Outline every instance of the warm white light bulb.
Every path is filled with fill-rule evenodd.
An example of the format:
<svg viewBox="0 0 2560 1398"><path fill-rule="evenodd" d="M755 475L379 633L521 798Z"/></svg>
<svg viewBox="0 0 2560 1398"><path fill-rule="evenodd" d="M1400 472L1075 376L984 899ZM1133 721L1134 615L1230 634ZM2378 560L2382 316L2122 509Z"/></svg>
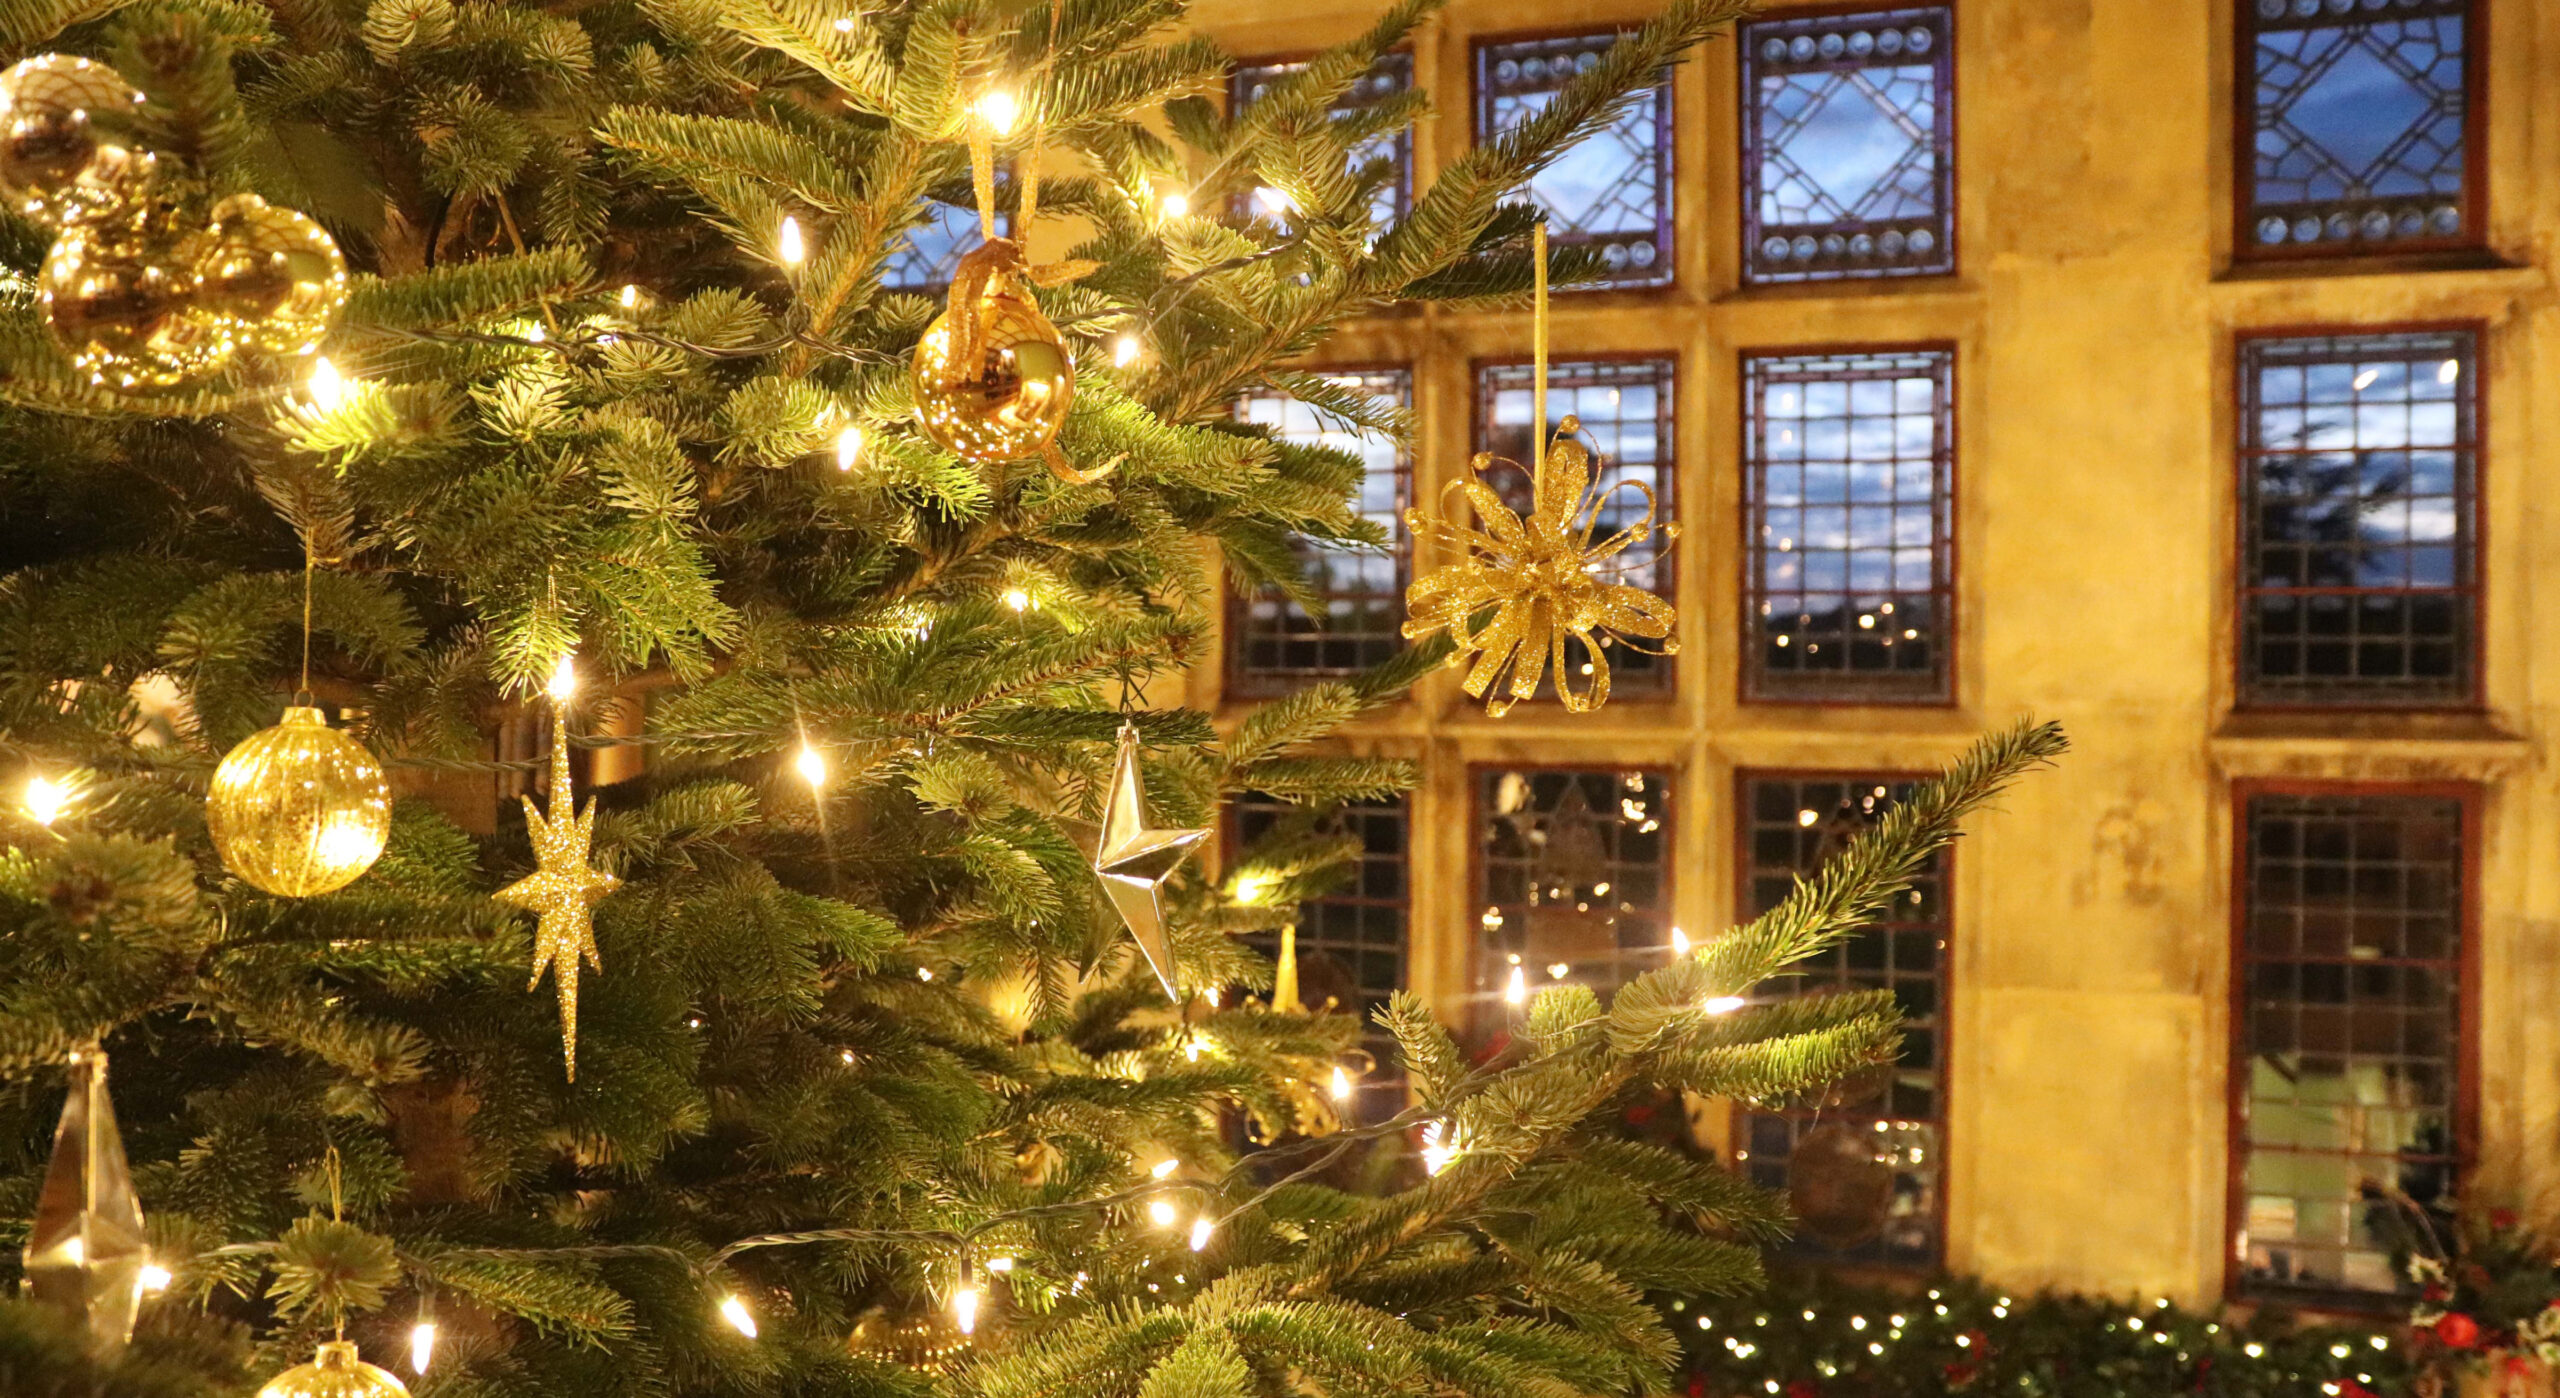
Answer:
<svg viewBox="0 0 2560 1398"><path fill-rule="evenodd" d="M1702 1009L1709 1015L1718 1016L1732 1013L1744 1007L1747 1002L1742 996L1725 995L1710 998L1704 1002Z"/></svg>
<svg viewBox="0 0 2560 1398"><path fill-rule="evenodd" d="M1008 608L1018 613L1024 612L1030 607L1032 599L1027 590L1020 588L1007 589L1001 598Z"/></svg>
<svg viewBox="0 0 2560 1398"><path fill-rule="evenodd" d="M989 1271L999 1273L1009 1273L1015 1265L1015 1259L1008 1256L990 1259L986 1265Z"/></svg>
<svg viewBox="0 0 2560 1398"><path fill-rule="evenodd" d="M1286 192L1272 187L1265 186L1257 188L1253 196L1255 204L1267 214L1276 216L1290 212L1295 208L1294 201Z"/></svg>
<svg viewBox="0 0 2560 1398"><path fill-rule="evenodd" d="M740 1296L731 1294L722 1301L719 1308L721 1316L743 1336L752 1339L757 1337L758 1331L755 1319Z"/></svg>
<svg viewBox="0 0 2560 1398"><path fill-rule="evenodd" d="M1189 1248L1195 1252L1203 1252L1215 1235L1216 1223L1204 1214L1195 1220L1189 1233Z"/></svg>
<svg viewBox="0 0 2560 1398"><path fill-rule="evenodd" d="M1456 1154L1454 1146L1445 1142L1446 1123L1434 1121L1426 1126L1423 1137L1422 1156L1427 1173L1435 1177L1445 1170Z"/></svg>
<svg viewBox="0 0 2560 1398"><path fill-rule="evenodd" d="M547 693L556 702L564 702L574 695L579 681L574 666L574 655L564 653L558 662L547 684Z"/></svg>
<svg viewBox="0 0 2560 1398"><path fill-rule="evenodd" d="M797 267L806 257L806 248L801 229L795 216L785 216L781 221L777 241L777 253L783 264L789 267Z"/></svg>
<svg viewBox="0 0 2560 1398"><path fill-rule="evenodd" d="M619 295L620 305L625 309L631 309L636 308L638 299L638 290L636 285L627 283L621 287Z"/></svg>
<svg viewBox="0 0 2560 1398"><path fill-rule="evenodd" d="M836 464L840 471L850 471L858 463L863 443L862 429L857 425L848 425L837 434L834 447Z"/></svg>
<svg viewBox="0 0 2560 1398"><path fill-rule="evenodd" d="M1509 977L1502 996L1506 1004L1516 1006L1525 1004L1528 997L1527 985L1523 967L1514 965L1510 970Z"/></svg>
<svg viewBox="0 0 2560 1398"><path fill-rule="evenodd" d="M29 778L25 789L24 804L27 815L38 824L49 827L57 820L68 803L69 793L65 785L42 776Z"/></svg>
<svg viewBox="0 0 2560 1398"><path fill-rule="evenodd" d="M795 756L793 765L799 776L814 789L823 787L828 777L828 766L822 753L813 746L804 742Z"/></svg>
<svg viewBox="0 0 2560 1398"><path fill-rule="evenodd" d="M1337 1064L1332 1068L1330 1092L1335 1101L1347 1101L1351 1097L1353 1089L1352 1081L1343 1067Z"/></svg>
<svg viewBox="0 0 2560 1398"><path fill-rule="evenodd" d="M413 1326L410 1335L410 1359L413 1373L423 1376L428 1370L437 1336L437 1327L433 1322L421 1321Z"/></svg>
<svg viewBox="0 0 2560 1398"><path fill-rule="evenodd" d="M963 1335L973 1334L977 1321L981 1297L980 1291L973 1282L963 1281L955 1290L952 1297L952 1305L955 1322Z"/></svg>
<svg viewBox="0 0 2560 1398"><path fill-rule="evenodd" d="M1171 1227L1178 1219L1178 1211L1170 1201L1159 1199L1150 1203L1148 1210L1150 1221L1156 1226L1162 1228Z"/></svg>
<svg viewBox="0 0 2560 1398"><path fill-rule="evenodd" d="M1691 942L1684 930L1676 926L1671 929L1670 937L1672 950L1675 957L1685 957L1691 952Z"/></svg>
<svg viewBox="0 0 2560 1398"><path fill-rule="evenodd" d="M1125 368L1137 362L1143 353L1143 344L1135 333L1124 333L1116 340L1114 348L1114 365L1118 368Z"/></svg>
<svg viewBox="0 0 2560 1398"><path fill-rule="evenodd" d="M985 94L976 105L976 111L981 120L999 137L1009 134L1019 117L1020 110L1018 100L1008 92L997 90Z"/></svg>
<svg viewBox="0 0 2560 1398"><path fill-rule="evenodd" d="M1186 194L1179 192L1168 192L1161 197L1160 206L1163 216L1168 219L1177 219L1187 216L1190 211L1190 204Z"/></svg>
<svg viewBox="0 0 2560 1398"><path fill-rule="evenodd" d="M1167 1179L1180 1168L1179 1158L1168 1158L1156 1163L1151 1169L1152 1177L1158 1180Z"/></svg>
<svg viewBox="0 0 2560 1398"><path fill-rule="evenodd" d="M138 1287L143 1294L156 1294L166 1291L173 1281L173 1275L170 1270L156 1263L146 1263L139 1272Z"/></svg>
<svg viewBox="0 0 2560 1398"><path fill-rule="evenodd" d="M323 413L335 412L345 402L348 382L327 356L316 357L306 383L306 391L313 406Z"/></svg>

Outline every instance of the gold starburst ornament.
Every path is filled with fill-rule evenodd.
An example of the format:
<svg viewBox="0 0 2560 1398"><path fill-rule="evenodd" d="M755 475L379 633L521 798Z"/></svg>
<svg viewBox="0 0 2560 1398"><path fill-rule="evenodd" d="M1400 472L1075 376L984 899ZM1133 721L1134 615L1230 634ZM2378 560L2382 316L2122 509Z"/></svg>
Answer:
<svg viewBox="0 0 2560 1398"><path fill-rule="evenodd" d="M620 885L616 874L589 865L596 811L593 799L581 810L575 803L569 764L564 705L576 685L572 663L564 657L550 684L554 721L547 818L528 794L522 798L536 864L535 872L497 891L497 899L538 914L533 967L528 989L537 989L546 970L552 973L557 992L567 1078L575 1081L578 1020L578 984L582 962L600 973L601 963L593 932L593 908Z"/></svg>

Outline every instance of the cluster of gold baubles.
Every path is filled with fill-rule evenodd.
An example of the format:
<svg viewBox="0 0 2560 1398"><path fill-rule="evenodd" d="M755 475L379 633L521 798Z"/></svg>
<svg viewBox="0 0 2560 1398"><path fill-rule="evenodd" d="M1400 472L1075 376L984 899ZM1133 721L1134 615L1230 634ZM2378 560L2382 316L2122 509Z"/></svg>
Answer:
<svg viewBox="0 0 2560 1398"><path fill-rule="evenodd" d="M195 218L186 199L166 188L161 159L142 143L140 94L109 66L58 53L28 59L0 73L0 194L17 213L60 230L39 275L39 295L51 331L78 370L112 390L144 392L177 386L218 371L242 348L284 355L310 352L347 294L346 268L336 244L314 220L250 194L232 194Z"/></svg>

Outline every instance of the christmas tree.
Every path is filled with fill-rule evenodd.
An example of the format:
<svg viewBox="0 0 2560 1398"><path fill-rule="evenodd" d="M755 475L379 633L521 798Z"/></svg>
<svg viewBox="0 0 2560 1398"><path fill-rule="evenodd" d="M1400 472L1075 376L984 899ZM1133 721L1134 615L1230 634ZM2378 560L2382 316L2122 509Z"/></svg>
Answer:
<svg viewBox="0 0 2560 1398"><path fill-rule="evenodd" d="M1565 1394L1663 1390L1679 1348L1647 1296L1749 1287L1783 1208L1719 1167L1610 1129L1631 1093L1782 1099L1893 1053L1899 1022L1885 993L1753 1001L1754 988L1870 917L2003 783L2061 749L2050 728L2006 730L1912 795L1781 907L1617 991L1547 990L1500 1051L1475 1058L1410 998L1387 1011L1413 1105L1388 1121L1344 1121L1333 1101L1362 1025L1303 1009L1238 934L1274 929L1355 854L1311 816L1409 783L1404 764L1331 753L1323 737L1449 657L1444 639L1354 681L1316 684L1224 728L1147 698L1202 647L1220 584L1304 593L1295 540L1381 546L1350 506L1360 462L1228 419L1240 391L1280 390L1352 426L1396 432L1398 414L1292 365L1347 319L1413 301L1521 303L1533 283L1532 210L1506 197L1742 8L1676 0L1525 123L1451 164L1388 226L1374 144L1427 112L1423 92L1346 110L1336 100L1428 12L1407 2L1230 112L1207 100L1229 62L1165 0L820 5L798 0L663 0L554 7L427 0L0 0L0 57L87 56L29 71L0 117L7 295L0 309L0 726L21 791L0 865L0 1214L25 1224L34 1298L0 1304L0 1392L244 1393L339 1334L432 1394ZM888 281L921 225L1008 234L963 261L951 306ZM1194 848L1225 795L1276 795L1311 815L1205 869ZM75 1109L113 1102L148 1243L114 1247L122 1166L61 1094L71 1063ZM991 353L1019 374L998 393L968 368ZM119 1347L120 1309L147 1288L137 1337Z"/></svg>

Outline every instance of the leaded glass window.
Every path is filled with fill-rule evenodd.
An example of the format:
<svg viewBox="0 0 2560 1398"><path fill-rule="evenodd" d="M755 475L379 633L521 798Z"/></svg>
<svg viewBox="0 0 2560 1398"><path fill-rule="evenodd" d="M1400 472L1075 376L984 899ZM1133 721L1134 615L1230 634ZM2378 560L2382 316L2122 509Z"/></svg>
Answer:
<svg viewBox="0 0 2560 1398"><path fill-rule="evenodd" d="M1392 542L1388 553L1301 538L1299 557L1323 602L1320 621L1277 592L1237 598L1230 609L1229 686L1240 694L1284 691L1309 678L1352 674L1383 662L1402 649L1403 597L1410 555L1403 519L1412 491L1411 459L1400 442L1390 436L1358 430L1284 393L1258 389L1236 400L1237 419L1265 425L1285 440L1349 452L1367 464L1357 504L1361 515L1383 528ZM1336 384L1387 398L1399 407L1411 406L1411 373L1403 368L1330 374Z"/></svg>
<svg viewBox="0 0 2560 1398"><path fill-rule="evenodd" d="M2256 791L2245 798L2242 913L2237 959L2236 1158L2239 1217L2232 1219L2244 1288L2257 1294L2388 1294L2409 1289L2392 1257L2420 1239L2416 1210L2439 1239L2450 1227L2468 1086L2464 1081L2463 941L2467 885L2464 805L2455 797L2412 793L2300 794Z"/></svg>
<svg viewBox="0 0 2560 1398"><path fill-rule="evenodd" d="M979 218L973 208L928 201L924 219L908 231L904 246L891 256L883 270L882 285L889 290L931 294L946 290L962 256L981 241Z"/></svg>
<svg viewBox="0 0 2560 1398"><path fill-rule="evenodd" d="M1505 995L1516 982L1524 994L1569 980L1606 994L1629 979L1668 962L1671 900L1671 773L1660 769L1576 770L1506 767L1475 767L1475 988L1487 1027L1523 1011Z"/></svg>
<svg viewBox="0 0 2560 1398"><path fill-rule="evenodd" d="M1316 1008L1332 1000L1339 1012L1357 1017L1365 1028L1364 1045L1379 1070L1361 1079L1358 1115L1365 1120L1381 1119L1402 1108L1401 1078L1392 1038L1378 1027L1375 1015L1407 983L1410 907L1409 857L1410 819L1406 796L1352 802L1313 817L1310 833L1353 840L1359 849L1346 882L1298 904L1296 946L1302 1002ZM1288 823L1308 820L1306 809L1257 794L1240 799L1232 808L1233 828L1241 844L1249 845ZM1277 934L1251 934L1247 940L1267 955L1277 955Z"/></svg>
<svg viewBox="0 0 2560 1398"><path fill-rule="evenodd" d="M1549 409L1551 425L1571 415L1580 420L1581 440L1596 456L1596 484L1605 491L1626 480L1649 487L1657 499L1656 524L1676 518L1674 445L1675 361L1668 358L1550 362ZM1525 466L1533 464L1534 373L1531 364L1502 364L1479 368L1476 448ZM1607 652L1614 694L1669 694L1674 676L1671 658L1612 644ZM1676 601L1673 552L1658 536L1619 555L1624 567L1610 578ZM1642 519L1643 496L1629 489L1606 497L1593 536L1601 539ZM1489 479L1511 507L1526 512L1531 505L1528 474L1503 467ZM1592 663L1579 641L1567 640L1567 662L1580 686ZM1551 675L1539 697L1554 697Z"/></svg>
<svg viewBox="0 0 2560 1398"><path fill-rule="evenodd" d="M1386 179L1371 197L1371 219L1382 229L1401 219L1409 209L1412 196L1412 127L1403 126L1372 136L1353 149L1351 163L1356 171L1383 160L1392 164ZM1336 116L1355 114L1412 88L1413 62L1410 53L1396 52L1382 55L1366 74L1354 81L1334 103L1332 110ZM1231 110L1240 113L1263 94L1274 81L1306 69L1300 62L1263 62L1241 66L1231 75L1229 89Z"/></svg>
<svg viewBox="0 0 2560 1398"><path fill-rule="evenodd" d="M1756 283L1948 273L1954 267L1954 116L1952 108L1952 13L1945 5L1843 14L1775 18L1744 26L1741 51L1745 280Z"/></svg>
<svg viewBox="0 0 2560 1398"><path fill-rule="evenodd" d="M2240 152L2238 179L2244 256L2350 254L2476 243L2478 195L2468 48L2477 37L2469 0L2237 0L2249 147Z"/></svg>
<svg viewBox="0 0 2560 1398"><path fill-rule="evenodd" d="M2246 703L2409 706L2471 703L2475 693L2476 336L2465 330L2445 331L2246 340L2241 343L2241 697Z"/></svg>
<svg viewBox="0 0 2560 1398"><path fill-rule="evenodd" d="M1758 701L1938 702L1950 697L1953 606L1953 351L1926 349L1745 357L1745 694Z"/></svg>
<svg viewBox="0 0 2560 1398"><path fill-rule="evenodd" d="M1940 1261L1944 1156L1944 1001L1950 930L1948 856L1936 855L1892 906L1838 945L1799 965L1775 993L1783 996L1890 990L1906 1022L1898 1061L1854 1073L1812 1101L1742 1115L1735 1159L1755 1182L1781 1192L1800 1184L1822 1199L1872 1201L1859 1207L1808 1213L1796 1231L1794 1250L1824 1259L1924 1268ZM1741 867L1745 916L1764 914L1908 794L1910 783L1887 776L1747 774L1742 778Z"/></svg>
<svg viewBox="0 0 2560 1398"><path fill-rule="evenodd" d="M1668 75L1628 104L1608 127L1571 148L1528 182L1526 196L1547 214L1554 243L1590 247L1603 261L1606 285L1661 285L1672 281L1672 97ZM1614 32L1556 38L1478 43L1476 50L1476 136L1479 144L1537 114L1578 74L1595 66L1619 37Z"/></svg>

